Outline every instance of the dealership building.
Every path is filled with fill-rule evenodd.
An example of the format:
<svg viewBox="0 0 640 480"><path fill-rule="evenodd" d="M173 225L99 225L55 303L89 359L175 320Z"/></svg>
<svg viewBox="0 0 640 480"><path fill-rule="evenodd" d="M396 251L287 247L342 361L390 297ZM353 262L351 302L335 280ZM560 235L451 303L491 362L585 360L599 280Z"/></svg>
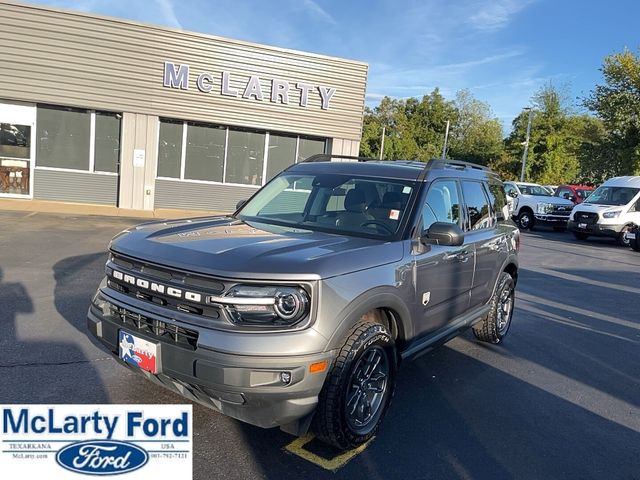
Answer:
<svg viewBox="0 0 640 480"><path fill-rule="evenodd" d="M19 198L108 205L126 209L151 210L160 208L229 210L286 167L319 152L353 156L359 152L367 73L367 63L130 22L123 20L0 0L0 66L0 198Z"/></svg>

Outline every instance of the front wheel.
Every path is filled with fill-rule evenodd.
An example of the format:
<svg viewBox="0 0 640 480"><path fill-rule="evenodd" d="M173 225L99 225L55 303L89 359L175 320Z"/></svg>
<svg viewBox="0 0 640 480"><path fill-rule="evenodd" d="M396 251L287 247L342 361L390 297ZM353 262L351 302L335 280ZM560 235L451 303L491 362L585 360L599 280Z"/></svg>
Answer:
<svg viewBox="0 0 640 480"><path fill-rule="evenodd" d="M523 230L528 230L526 229L532 230L534 226L535 220L532 212L528 210L523 210L518 216L518 224L519 228Z"/></svg>
<svg viewBox="0 0 640 480"><path fill-rule="evenodd" d="M340 449L346 450L363 444L375 435L390 403L395 387L396 361L394 340L383 325L370 322L362 322L356 325L346 340L327 378L319 397L319 402L314 419L314 430L319 439Z"/></svg>
<svg viewBox="0 0 640 480"><path fill-rule="evenodd" d="M618 242L620 246L627 247L627 248L631 246L631 241L630 239L626 237L626 233L631 231L631 227L629 226L625 226L621 231L618 236Z"/></svg>
<svg viewBox="0 0 640 480"><path fill-rule="evenodd" d="M489 313L481 323L474 325L472 329L477 339L494 344L500 343L508 333L511 323L515 301L515 283L512 276L505 272L502 272L496 289L491 299Z"/></svg>

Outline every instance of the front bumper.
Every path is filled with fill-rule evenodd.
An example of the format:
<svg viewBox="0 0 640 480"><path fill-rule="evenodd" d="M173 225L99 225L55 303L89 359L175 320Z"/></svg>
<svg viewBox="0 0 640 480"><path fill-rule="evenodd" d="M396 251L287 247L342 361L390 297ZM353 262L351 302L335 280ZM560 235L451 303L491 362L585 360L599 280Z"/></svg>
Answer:
<svg viewBox="0 0 640 480"><path fill-rule="evenodd" d="M336 352L325 352L307 355L279 356L259 356L237 355L215 351L197 341L192 344L176 341L172 342L124 324L119 313L113 312L107 314L93 304L88 311L88 329L110 352L121 364L157 384L226 415L254 425L266 428L291 424L313 412L329 368L323 372L311 374L308 369L311 364L326 360L331 364ZM152 374L122 361L119 357L118 335L121 329L158 345L157 363L158 373ZM143 315L145 319L157 320L171 325L196 330L190 325L180 325L169 317L165 318L121 304L101 293L102 297L117 307L124 308L133 315ZM287 384L283 383L280 376L281 372L289 372L292 380Z"/></svg>
<svg viewBox="0 0 640 480"><path fill-rule="evenodd" d="M579 223L571 220L568 223L568 229L571 231L588 235L596 236L617 238L620 234L626 225L627 224L621 224L617 225L613 224L589 223L583 224L587 226L580 228Z"/></svg>
<svg viewBox="0 0 640 480"><path fill-rule="evenodd" d="M537 223L550 225L557 226L566 226L569 216L556 215L550 214L534 214L534 217Z"/></svg>

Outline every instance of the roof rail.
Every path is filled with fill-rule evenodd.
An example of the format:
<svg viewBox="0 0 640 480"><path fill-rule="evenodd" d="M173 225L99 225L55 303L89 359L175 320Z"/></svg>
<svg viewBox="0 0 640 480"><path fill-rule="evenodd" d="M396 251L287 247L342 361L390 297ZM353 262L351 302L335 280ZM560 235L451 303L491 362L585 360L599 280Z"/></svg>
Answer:
<svg viewBox="0 0 640 480"><path fill-rule="evenodd" d="M449 159L432 159L427 162L429 169L434 168L469 168L481 170L486 171L492 171L489 167L469 162L457 160Z"/></svg>
<svg viewBox="0 0 640 480"><path fill-rule="evenodd" d="M425 162L425 170L429 170L435 168L470 168L487 171L491 171L489 167L484 166L468 162L458 160L446 159L430 159ZM338 159L355 160L359 162L376 161L380 161L380 159L366 157L324 153L320 154L315 154L302 161L302 163L308 163L330 161L335 158ZM390 162L395 160L386 160Z"/></svg>
<svg viewBox="0 0 640 480"><path fill-rule="evenodd" d="M329 154L323 153L321 154L315 154L309 157L302 161L302 163L308 163L330 161L334 158L344 159L351 160L355 160L359 162L375 161L379 161L379 159L366 157L355 156L334 154Z"/></svg>

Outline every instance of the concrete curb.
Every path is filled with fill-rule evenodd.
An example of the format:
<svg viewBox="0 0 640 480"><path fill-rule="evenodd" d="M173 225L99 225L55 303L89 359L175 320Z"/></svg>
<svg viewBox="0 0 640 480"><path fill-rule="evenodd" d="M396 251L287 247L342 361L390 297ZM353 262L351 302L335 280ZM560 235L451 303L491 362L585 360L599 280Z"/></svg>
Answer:
<svg viewBox="0 0 640 480"><path fill-rule="evenodd" d="M144 218L170 218L197 217L215 215L227 214L231 212L197 210L159 209L152 211L143 210L125 209L107 205L88 204L22 199L0 199L0 211L16 211L81 215L95 215L115 217Z"/></svg>

